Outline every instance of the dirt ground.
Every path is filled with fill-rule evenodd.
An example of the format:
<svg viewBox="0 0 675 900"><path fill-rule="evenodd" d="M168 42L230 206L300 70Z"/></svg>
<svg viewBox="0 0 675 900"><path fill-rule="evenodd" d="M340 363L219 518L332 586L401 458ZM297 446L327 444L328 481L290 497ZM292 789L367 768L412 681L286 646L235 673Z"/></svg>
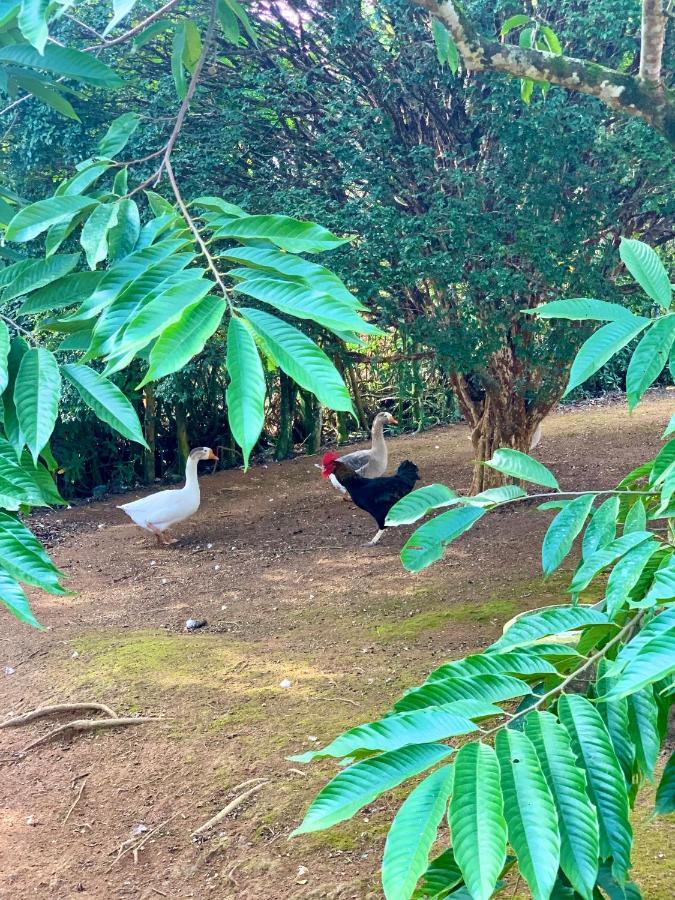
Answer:
<svg viewBox="0 0 675 900"><path fill-rule="evenodd" d="M2 614L0 638L0 719L53 702L98 701L122 715L161 716L160 722L56 740L18 757L15 753L51 727L43 722L0 732L0 898L12 898L253 898L257 900L379 898L378 869L384 836L398 799L387 795L344 825L316 835L287 840L317 789L336 771L334 762L324 761L302 769L285 758L329 740L341 730L383 714L404 689L424 678L431 668L489 644L514 613L561 599L564 577L543 583L537 556L549 515L523 509L494 514L448 551L443 561L416 576L404 572L397 555L410 529L389 530L376 548L363 548L375 525L321 479L312 458L202 477L202 507L195 518L177 529L178 545L161 551L114 506L121 498L38 515L33 521L75 593L62 599L34 592L33 607L48 630L40 634ZM608 487L659 447L659 437L673 409L673 393L653 393L629 419L623 404L585 406L550 417L537 456L553 469L564 488ZM392 464L411 457L419 466L424 484L441 480L461 490L469 484L471 448L466 428L460 425L391 440ZM649 900L673 897L672 823L652 819L648 796L636 810L635 877ZM254 777L267 781L198 845L189 834L247 788L236 788ZM138 853L116 854L140 825L148 839ZM188 618L209 620L202 632L185 633ZM64 823L84 781L81 797Z"/></svg>

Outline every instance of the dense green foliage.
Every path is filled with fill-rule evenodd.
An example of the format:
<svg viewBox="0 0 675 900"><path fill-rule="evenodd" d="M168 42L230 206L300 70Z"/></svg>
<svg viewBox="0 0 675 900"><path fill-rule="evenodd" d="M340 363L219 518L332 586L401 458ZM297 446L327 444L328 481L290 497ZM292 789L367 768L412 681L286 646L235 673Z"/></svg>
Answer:
<svg viewBox="0 0 675 900"><path fill-rule="evenodd" d="M439 484L409 494L390 511L388 525L416 522L432 509L452 507L415 530L400 555L405 567L416 572L440 558L445 548L496 507L549 496L542 508L557 510L542 543L542 570L548 576L560 566L583 531L581 558L568 588L572 602L517 616L485 653L448 662L430 674L425 683L406 692L384 718L351 729L323 748L294 758L301 763L326 756L340 757L346 765L315 798L296 834L318 830L351 817L381 794L444 760L409 793L392 822L383 857L382 881L386 898L469 896L487 900L497 889L509 844L534 898L641 896L628 877L633 842L629 814L642 782L654 781L659 751L665 737L675 681L675 557L672 540L675 486L675 439L669 439L656 457L627 475L613 491L566 492L544 464L510 447L498 450L487 465L508 476L539 487L534 495L513 484L466 498ZM597 370L635 334L641 335L628 366L628 406L635 406L670 358L675 337L671 283L654 249L636 240L623 240L619 251L627 269L660 311L655 318L639 317L622 305L594 299L560 300L534 309L537 316L606 322L582 345L571 368L568 389ZM657 813L672 812L672 757L657 792ZM451 845L429 864L440 822L447 813ZM580 595L592 586L603 595L594 605L580 602ZM675 415L663 436L675 432Z"/></svg>

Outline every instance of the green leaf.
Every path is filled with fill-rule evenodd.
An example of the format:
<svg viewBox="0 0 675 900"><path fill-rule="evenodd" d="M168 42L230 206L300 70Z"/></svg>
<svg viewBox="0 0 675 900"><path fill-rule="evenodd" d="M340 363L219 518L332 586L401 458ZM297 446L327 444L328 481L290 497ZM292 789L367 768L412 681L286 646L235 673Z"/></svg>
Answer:
<svg viewBox="0 0 675 900"><path fill-rule="evenodd" d="M500 35L504 36L514 29L519 28L531 22L531 17L523 14L518 14L512 16L505 20L500 30Z"/></svg>
<svg viewBox="0 0 675 900"><path fill-rule="evenodd" d="M654 461L649 479L650 487L657 487L663 481L671 466L675 461L675 439L671 439L661 448Z"/></svg>
<svg viewBox="0 0 675 900"><path fill-rule="evenodd" d="M53 354L44 348L31 348L23 355L14 387L14 402L21 431L36 464L39 455L51 436L56 422L61 389L61 382L58 365Z"/></svg>
<svg viewBox="0 0 675 900"><path fill-rule="evenodd" d="M457 47L450 33L438 19L432 17L432 34L436 48L437 58L441 68L446 62L452 73L456 75L459 68L459 55Z"/></svg>
<svg viewBox="0 0 675 900"><path fill-rule="evenodd" d="M638 498L627 513L624 523L623 529L623 533L626 534L636 531L642 531L646 530L647 515L645 506L642 499Z"/></svg>
<svg viewBox="0 0 675 900"><path fill-rule="evenodd" d="M291 836L324 829L351 817L361 808L371 802L384 792L397 786L407 779L419 774L452 754L454 749L442 744L423 744L409 746L358 762L339 772L319 793L310 806L301 825L293 831Z"/></svg>
<svg viewBox="0 0 675 900"><path fill-rule="evenodd" d="M81 121L72 105L55 86L48 86L37 77L24 73L15 73L11 77L17 86L29 93L67 118L77 121Z"/></svg>
<svg viewBox="0 0 675 900"><path fill-rule="evenodd" d="M217 6L218 16L224 36L227 41L236 45L240 43L240 33L237 18L227 5L224 0L217 0Z"/></svg>
<svg viewBox="0 0 675 900"><path fill-rule="evenodd" d="M314 223L302 221L283 215L257 215L232 220L214 233L215 238L231 238L237 240L264 239L269 241L284 250L294 253L317 253L334 248L348 242L348 238L339 238L323 227Z"/></svg>
<svg viewBox="0 0 675 900"><path fill-rule="evenodd" d="M99 205L91 213L83 227L80 239L80 243L85 252L89 268L94 270L99 262L105 260L108 254L108 232L117 225L119 207L117 203Z"/></svg>
<svg viewBox="0 0 675 900"><path fill-rule="evenodd" d="M347 330L359 333L380 334L379 329L363 320L353 309L328 295L320 293L310 287L280 279L272 276L268 277L255 275L237 284L233 290L269 304L285 314L304 319L308 319L333 331Z"/></svg>
<svg viewBox="0 0 675 900"><path fill-rule="evenodd" d="M662 436L664 438L675 432L675 413L671 418Z"/></svg>
<svg viewBox="0 0 675 900"><path fill-rule="evenodd" d="M497 672L471 675L452 676L442 679L435 678L418 687L409 690L396 702L393 708L396 713L467 700L481 701L482 706L478 709L484 709L486 705L523 696L531 692L529 686L523 681L505 674ZM468 709L462 712L470 718L478 717L479 713L474 714Z"/></svg>
<svg viewBox="0 0 675 900"><path fill-rule="evenodd" d="M525 314L531 314L543 319L556 318L579 320L593 320L606 321L633 320L633 315L629 309L621 305L601 300L589 298L575 298L549 302L534 308L521 310Z"/></svg>
<svg viewBox="0 0 675 900"><path fill-rule="evenodd" d="M582 543L582 558L587 559L597 550L603 548L614 540L616 536L616 522L619 512L620 502L618 497L614 496L604 501L593 514L592 518L585 531Z"/></svg>
<svg viewBox="0 0 675 900"><path fill-rule="evenodd" d="M578 605L573 607L567 606L551 607L540 612L534 612L516 619L507 631L490 647L490 651L507 651L517 647L529 644L544 637L596 625L606 624L610 621L603 612L591 606Z"/></svg>
<svg viewBox="0 0 675 900"><path fill-rule="evenodd" d="M610 673L616 680L607 700L626 696L644 687L669 676L675 672L675 656L673 649L675 638L675 608L669 608L657 616L646 626L620 651Z"/></svg>
<svg viewBox="0 0 675 900"><path fill-rule="evenodd" d="M27 242L54 225L67 222L76 215L85 210L90 209L97 205L97 201L89 197L73 196L56 196L32 204L18 211L7 227L5 235L6 240L20 242Z"/></svg>
<svg viewBox="0 0 675 900"><path fill-rule="evenodd" d="M591 900L598 870L599 830L596 811L588 798L584 774L577 766L567 732L553 714L546 712L532 712L525 719L525 733L534 746L543 772L554 799L557 813L561 846L560 866L577 892L586 900Z"/></svg>
<svg viewBox="0 0 675 900"><path fill-rule="evenodd" d="M633 589L637 584L648 562L654 554L660 550L660 544L656 541L645 541L629 551L618 561L609 576L605 593L606 611L611 620L625 603Z"/></svg>
<svg viewBox="0 0 675 900"><path fill-rule="evenodd" d="M453 766L454 772L453 796L450 804L449 815L455 859L460 868L468 890L475 900L488 900L492 896L506 858L506 842L507 836L503 802L500 784L500 767L494 749L479 742L473 742L463 746L458 752Z"/></svg>
<svg viewBox="0 0 675 900"><path fill-rule="evenodd" d="M28 42L37 50L39 54L43 54L49 35L47 20L48 9L50 5L50 0L21 0L21 4L17 19L19 29Z"/></svg>
<svg viewBox="0 0 675 900"><path fill-rule="evenodd" d="M448 848L431 862L419 886L412 896L412 900L444 900L452 892L457 899L457 894L452 890L463 883L462 875L455 861L452 848Z"/></svg>
<svg viewBox="0 0 675 900"><path fill-rule="evenodd" d="M460 507L446 512L425 523L412 534L404 546L400 554L402 563L407 570L414 572L419 571L441 558L447 545L470 529L485 513L485 509L473 507Z"/></svg>
<svg viewBox="0 0 675 900"><path fill-rule="evenodd" d="M621 238L619 251L621 259L630 273L649 296L653 300L665 309L670 307L672 296L672 292L668 274L658 255L649 245L637 240Z"/></svg>
<svg viewBox="0 0 675 900"><path fill-rule="evenodd" d="M75 387L82 400L92 409L100 420L108 424L121 435L146 447L148 446L144 438L141 425L133 405L116 385L94 370L84 365L70 363L62 366L62 373Z"/></svg>
<svg viewBox="0 0 675 900"><path fill-rule="evenodd" d="M178 98L182 101L185 97L187 92L187 83L183 63L186 41L186 24L183 20L177 27L173 38L171 58L171 69Z"/></svg>
<svg viewBox="0 0 675 900"><path fill-rule="evenodd" d="M206 342L218 328L225 312L225 303L215 296L207 296L197 304L188 308L177 322L169 326L158 339L151 352L149 369L139 387L151 381L156 380L182 368L190 359L202 350Z"/></svg>
<svg viewBox="0 0 675 900"><path fill-rule="evenodd" d="M98 148L98 154L103 157L110 159L114 159L124 148L140 124L140 116L136 113L130 111L119 116L113 120L103 138L99 141Z"/></svg>
<svg viewBox="0 0 675 900"><path fill-rule="evenodd" d="M111 166L108 161L99 162L88 163L85 167L78 170L75 175L61 182L55 192L55 196L61 196L65 195L72 196L84 194L99 178L109 170Z"/></svg>
<svg viewBox="0 0 675 900"><path fill-rule="evenodd" d="M446 663L432 672L427 679L427 683L439 681L450 678L490 674L511 674L525 676L549 674L556 674L556 669L551 663L528 651L524 652L484 653L469 656L462 659Z"/></svg>
<svg viewBox="0 0 675 900"><path fill-rule="evenodd" d="M8 358L10 349L10 337L8 328L4 321L0 320L0 396L3 393L9 382Z"/></svg>
<svg viewBox="0 0 675 900"><path fill-rule="evenodd" d="M109 230L107 237L108 241L108 256L111 263L119 260L131 253L135 246L140 232L140 217L137 205L133 200L128 198L118 201L118 211L117 224Z"/></svg>
<svg viewBox="0 0 675 900"><path fill-rule="evenodd" d="M113 0L113 17L108 24L103 32L104 37L108 35L110 31L114 29L132 10L138 0Z"/></svg>
<svg viewBox="0 0 675 900"><path fill-rule="evenodd" d="M24 444L24 438L21 432L15 406L13 395L17 376L22 358L29 348L25 340L21 337L16 337L11 340L7 364L9 378L7 388L2 396L3 408L3 422L5 433L14 448L18 458L21 454Z"/></svg>
<svg viewBox="0 0 675 900"><path fill-rule="evenodd" d="M59 582L60 573L49 558L41 545L33 535L19 520L0 510L0 568L17 580L40 588L52 594L66 594Z"/></svg>
<svg viewBox="0 0 675 900"><path fill-rule="evenodd" d="M14 44L0 47L0 63L5 62L15 63L32 68L41 69L98 87L111 89L122 87L123 81L110 67L99 61L93 54L49 43L45 46L43 55L27 44Z"/></svg>
<svg viewBox="0 0 675 900"><path fill-rule="evenodd" d="M623 698L609 702L600 699L596 703L596 707L603 720L609 734L613 748L628 785L632 781L635 758L635 746L630 737L630 725L627 699ZM613 680L607 676L608 667L606 659L601 659L598 668L598 676L596 684L596 696L602 697L611 690Z"/></svg>
<svg viewBox="0 0 675 900"><path fill-rule="evenodd" d="M197 63L201 54L202 47L199 29L195 23L189 18L185 23L185 47L183 55L183 61L189 73L193 74Z"/></svg>
<svg viewBox="0 0 675 900"><path fill-rule="evenodd" d="M533 744L525 734L513 729L505 729L497 733L495 747L500 766L504 809L508 832L508 839L517 856L520 873L527 882L534 900L548 900L556 878L560 857L560 841L555 804L543 773Z"/></svg>
<svg viewBox="0 0 675 900"><path fill-rule="evenodd" d="M456 712L456 704L450 703L393 714L381 719L352 728L336 738L324 748L289 757L295 761L306 763L314 759L329 757L348 757L357 752L368 751L392 751L406 746L428 744L451 737L472 733L479 729L463 712ZM478 705L472 703L472 708L481 716L500 714L499 708L482 703ZM465 701L460 701L459 710L467 709Z"/></svg>
<svg viewBox="0 0 675 900"><path fill-rule="evenodd" d="M30 608L28 600L23 590L17 582L7 572L0 570L0 603L4 604L13 615L18 619L36 628L42 627L35 617Z"/></svg>
<svg viewBox="0 0 675 900"><path fill-rule="evenodd" d="M243 453L245 471L248 466L250 454L260 435L264 424L264 408L266 393L266 384L262 365L254 339L244 322L235 316L231 316L228 327L227 340L227 369L229 380L226 395L228 421L233 437L242 449Z"/></svg>
<svg viewBox="0 0 675 900"><path fill-rule="evenodd" d="M620 319L603 326L586 340L577 354L571 368L569 381L565 392L565 396L601 368L611 357L625 346L634 338L650 323L649 319L631 314L630 318Z"/></svg>
<svg viewBox="0 0 675 900"><path fill-rule="evenodd" d="M239 20L245 33L249 37L253 44L257 45L257 36L253 27L245 10L237 0L225 0L223 1Z"/></svg>
<svg viewBox="0 0 675 900"><path fill-rule="evenodd" d="M485 464L498 471L515 478L559 490L559 484L553 475L543 464L524 453L508 448L500 448L494 454Z"/></svg>
<svg viewBox="0 0 675 900"><path fill-rule="evenodd" d="M600 854L603 859L613 856L612 870L618 879L624 879L630 864L630 853L632 842L632 832L629 820L629 807L625 781L606 728L599 713L588 700L580 695L562 695L558 702L558 714L570 737L572 746L579 764L585 769L588 794L597 811L600 831Z"/></svg>
<svg viewBox="0 0 675 900"><path fill-rule="evenodd" d="M304 389L313 392L322 404L332 409L353 412L352 402L349 393L336 369L325 353L304 334L288 324L260 310L240 308L239 313L249 322L257 336L262 340L263 348L268 348L273 358L282 370Z"/></svg>
<svg viewBox="0 0 675 900"><path fill-rule="evenodd" d="M670 756L666 765L660 782L657 791L656 796L655 813L663 815L675 812L675 751Z"/></svg>
<svg viewBox="0 0 675 900"><path fill-rule="evenodd" d="M531 101L535 82L529 78L521 78L520 89L521 99L528 105Z"/></svg>
<svg viewBox="0 0 675 900"><path fill-rule="evenodd" d="M601 888L604 894L599 893L596 888L596 897L604 899L605 894L611 900L643 900L642 895L637 885L629 879L625 878L615 878L612 873L611 867L606 863L602 863L599 868L597 885Z"/></svg>
<svg viewBox="0 0 675 900"><path fill-rule="evenodd" d="M87 271L74 273L59 279L32 293L19 309L21 314L32 314L47 311L53 311L82 302L90 296L99 284L105 273L102 271L92 272Z"/></svg>
<svg viewBox="0 0 675 900"><path fill-rule="evenodd" d="M42 259L30 260L28 265L20 270L7 285L2 293L2 303L46 286L69 273L77 264L80 258L80 253L66 255L54 256L48 259Z"/></svg>
<svg viewBox="0 0 675 900"><path fill-rule="evenodd" d="M661 373L667 362L675 337L675 313L657 318L639 342L631 358L626 375L626 388L629 411L635 407L646 391Z"/></svg>
<svg viewBox="0 0 675 900"><path fill-rule="evenodd" d="M208 210L213 210L223 213L228 216L236 218L245 217L248 215L242 208L223 199L218 197L208 196L200 196L191 201L191 205L195 205ZM257 248L237 248L236 251L231 251L234 255L230 256L230 251L220 254L225 258L238 260L240 256L236 255L247 250L266 253L273 253L278 251L258 251Z"/></svg>
<svg viewBox="0 0 675 900"><path fill-rule="evenodd" d="M542 566L545 576L549 575L556 570L571 550L575 539L581 531L589 514L596 496L592 494L587 494L576 498L557 514L551 523L546 533L542 546Z"/></svg>
<svg viewBox="0 0 675 900"><path fill-rule="evenodd" d="M671 556L666 562L661 564L659 568L655 573L650 587L648 592L642 601L636 601L633 605L647 608L654 605L658 602L663 600L670 601L675 597L675 557ZM662 549L660 545L652 551L657 553L657 549Z"/></svg>
<svg viewBox="0 0 675 900"><path fill-rule="evenodd" d="M658 724L659 710L653 688L649 686L633 693L627 697L630 727L630 736L635 746L638 771L651 782L654 783L654 773L660 748L660 738Z"/></svg>
<svg viewBox="0 0 675 900"><path fill-rule="evenodd" d="M651 532L643 531L623 535L604 547L597 550L583 562L576 572L568 589L569 593L579 593L587 588L594 577L602 570L623 556L632 549L652 537Z"/></svg>
<svg viewBox="0 0 675 900"><path fill-rule="evenodd" d="M425 778L409 795L399 809L392 822L385 845L382 863L382 883L386 900L407 900L413 892L418 879L426 872L430 850L436 838L438 826L445 813L453 782L453 767L447 764Z"/></svg>
<svg viewBox="0 0 675 900"><path fill-rule="evenodd" d="M394 505L387 515L386 520L386 526L395 526L414 523L434 509L454 505L460 501L457 494L449 488L442 484L433 484L413 491Z"/></svg>
<svg viewBox="0 0 675 900"><path fill-rule="evenodd" d="M473 505L490 508L528 496L523 489L516 485L505 485L505 486L488 489L472 496L461 498L463 503L469 505Z"/></svg>

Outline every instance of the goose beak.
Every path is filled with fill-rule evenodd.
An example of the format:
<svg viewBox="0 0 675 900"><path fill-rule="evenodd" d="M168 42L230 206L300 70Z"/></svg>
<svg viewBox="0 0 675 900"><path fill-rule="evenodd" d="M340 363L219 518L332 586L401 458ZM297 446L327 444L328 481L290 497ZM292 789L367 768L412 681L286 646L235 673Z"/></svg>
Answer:
<svg viewBox="0 0 675 900"><path fill-rule="evenodd" d="M395 417L391 416L390 415L389 422L390 424L394 424L397 425L398 423L398 421Z"/></svg>
<svg viewBox="0 0 675 900"><path fill-rule="evenodd" d="M209 448L209 452L206 458L208 460L215 460L217 461L219 459L217 455L211 450Z"/></svg>

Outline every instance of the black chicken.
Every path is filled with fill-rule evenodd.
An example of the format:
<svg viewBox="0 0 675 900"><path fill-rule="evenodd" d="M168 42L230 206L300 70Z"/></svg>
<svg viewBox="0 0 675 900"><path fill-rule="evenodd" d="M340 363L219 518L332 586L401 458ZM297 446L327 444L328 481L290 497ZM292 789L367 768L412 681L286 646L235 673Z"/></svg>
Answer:
<svg viewBox="0 0 675 900"><path fill-rule="evenodd" d="M370 514L377 521L378 531L368 545L376 545L384 532L386 516L395 503L411 492L419 478L419 473L416 465L407 460L400 464L395 475L375 478L364 478L340 460L337 454L331 459L332 454L327 454L324 458L324 468L329 474L333 474L348 492L352 500L357 506Z"/></svg>

